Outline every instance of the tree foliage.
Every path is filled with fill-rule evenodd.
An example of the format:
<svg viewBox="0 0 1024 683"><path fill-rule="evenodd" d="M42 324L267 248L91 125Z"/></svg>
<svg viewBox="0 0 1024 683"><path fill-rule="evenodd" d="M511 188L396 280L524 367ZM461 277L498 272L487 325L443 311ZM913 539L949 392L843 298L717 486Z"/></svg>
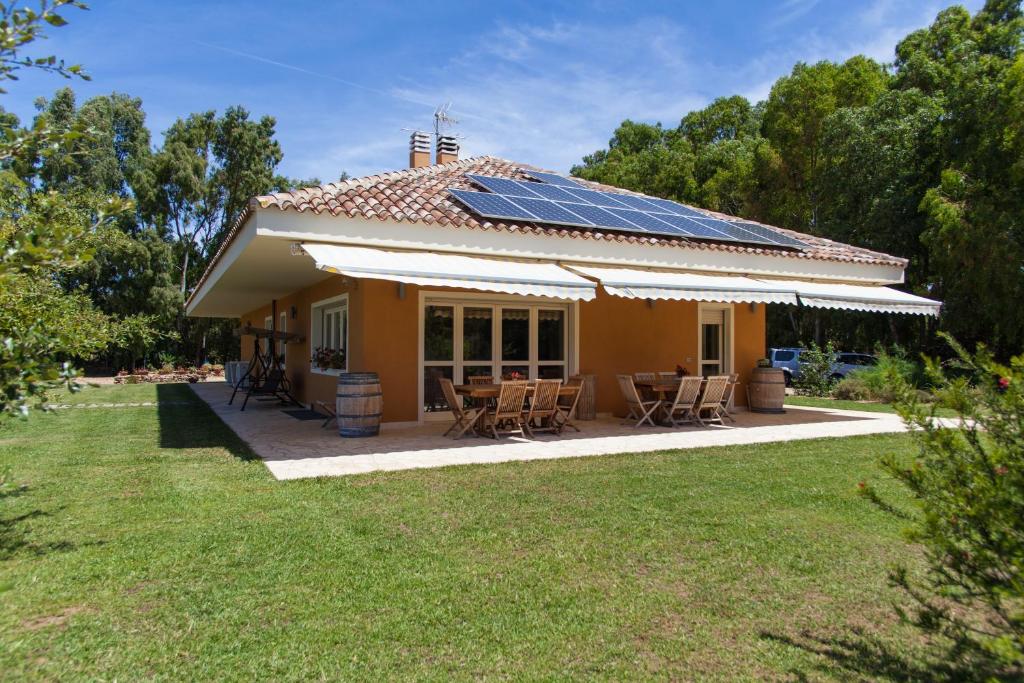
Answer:
<svg viewBox="0 0 1024 683"><path fill-rule="evenodd" d="M798 64L775 83L766 101L753 104L738 96L718 98L704 109L685 114L675 128L627 120L616 130L607 148L587 156L572 171L580 176L854 244L907 258L906 290L945 301L939 327L970 343L985 341L1002 358L1024 349L1024 310L1016 304L1024 294L1024 191L1024 62L1021 13L1018 0L989 0L975 16L960 6L941 11L931 25L901 39L888 67L860 55L841 63ZM916 318L776 307L769 307L769 338L773 345L790 345L802 339L835 339L848 347L871 348L876 341L932 349L936 325Z"/></svg>
<svg viewBox="0 0 1024 683"><path fill-rule="evenodd" d="M1020 525L1024 515L1024 356L1015 356L1008 365L999 364L983 346L973 355L947 337L958 361L953 374L934 360L928 363L927 372L939 399L936 405L956 410L954 426L936 420L935 407L918 404L916 390L896 372L891 373L887 383L899 393L898 409L916 439L919 451L910 463L895 457L884 459L884 468L907 488L916 504L910 539L924 546L928 573L919 579L900 566L891 578L913 598L913 617L922 628L951 637L958 655L981 655L1008 676L1024 674L1024 531ZM880 500L872 487L862 484L864 495Z"/></svg>

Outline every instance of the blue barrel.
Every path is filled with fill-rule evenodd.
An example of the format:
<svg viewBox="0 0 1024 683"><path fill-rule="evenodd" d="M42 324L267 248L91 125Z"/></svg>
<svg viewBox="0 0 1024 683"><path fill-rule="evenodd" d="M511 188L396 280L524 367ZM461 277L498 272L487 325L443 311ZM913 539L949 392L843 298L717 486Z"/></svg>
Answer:
<svg viewBox="0 0 1024 683"><path fill-rule="evenodd" d="M383 397L378 374L374 372L351 372L338 375L336 402L337 421L340 436L344 438L359 438L379 435L383 404Z"/></svg>

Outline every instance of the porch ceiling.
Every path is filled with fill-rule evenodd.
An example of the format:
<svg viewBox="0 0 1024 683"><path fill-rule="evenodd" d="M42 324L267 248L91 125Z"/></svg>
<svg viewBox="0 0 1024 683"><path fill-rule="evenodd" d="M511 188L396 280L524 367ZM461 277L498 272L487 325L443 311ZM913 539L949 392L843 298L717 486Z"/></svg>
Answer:
<svg viewBox="0 0 1024 683"><path fill-rule="evenodd" d="M312 259L305 254L292 255L290 240L252 234L246 239L237 239L231 248L239 248L235 258L222 260L223 269L212 276L204 285L205 291L194 297L187 311L187 315L199 317L238 317L275 299L328 278L332 275L317 269Z"/></svg>

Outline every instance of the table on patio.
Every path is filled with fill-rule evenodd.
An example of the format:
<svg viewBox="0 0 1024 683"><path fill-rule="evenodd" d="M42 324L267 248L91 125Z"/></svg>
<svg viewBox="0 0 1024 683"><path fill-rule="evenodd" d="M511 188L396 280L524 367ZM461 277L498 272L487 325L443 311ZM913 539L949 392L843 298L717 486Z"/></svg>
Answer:
<svg viewBox="0 0 1024 683"><path fill-rule="evenodd" d="M634 380L634 383L637 388L645 388L657 394L659 399L665 403L671 404L676 393L679 389L682 377L674 378L659 378L651 380L644 379L640 380ZM708 384L708 378L704 376L697 399L698 404ZM736 382L730 382L729 384L733 389L740 383ZM733 397L730 395L729 399L730 405L730 412Z"/></svg>
<svg viewBox="0 0 1024 683"><path fill-rule="evenodd" d="M497 399L500 393L501 383L492 384L466 384L454 385L454 389L457 395L480 400L486 400ZM580 388L575 386L563 384L559 389L559 396L571 396ZM481 433L484 412L481 412L474 427L474 431ZM537 383L530 381L527 387L527 398L532 397Z"/></svg>
<svg viewBox="0 0 1024 683"><path fill-rule="evenodd" d="M486 399L497 398L500 393L501 384L496 383L492 384L468 384L454 385L456 394L471 398L482 399ZM559 390L559 396L570 396L575 392L576 388L572 386L563 384ZM535 390L535 383L530 382L527 388L527 397L531 397Z"/></svg>

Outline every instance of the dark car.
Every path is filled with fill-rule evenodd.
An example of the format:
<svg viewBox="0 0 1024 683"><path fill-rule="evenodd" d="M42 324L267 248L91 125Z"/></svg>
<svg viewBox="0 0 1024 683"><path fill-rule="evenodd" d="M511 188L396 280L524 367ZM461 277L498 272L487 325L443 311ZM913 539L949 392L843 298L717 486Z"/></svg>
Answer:
<svg viewBox="0 0 1024 683"><path fill-rule="evenodd" d="M770 348L769 357L772 367L783 369L786 385L790 386L793 380L800 376L801 361L800 356L806 349L796 347ZM878 362L874 355L859 353L841 352L836 354L836 360L832 367L832 379L837 380L842 379L855 370L874 365Z"/></svg>

